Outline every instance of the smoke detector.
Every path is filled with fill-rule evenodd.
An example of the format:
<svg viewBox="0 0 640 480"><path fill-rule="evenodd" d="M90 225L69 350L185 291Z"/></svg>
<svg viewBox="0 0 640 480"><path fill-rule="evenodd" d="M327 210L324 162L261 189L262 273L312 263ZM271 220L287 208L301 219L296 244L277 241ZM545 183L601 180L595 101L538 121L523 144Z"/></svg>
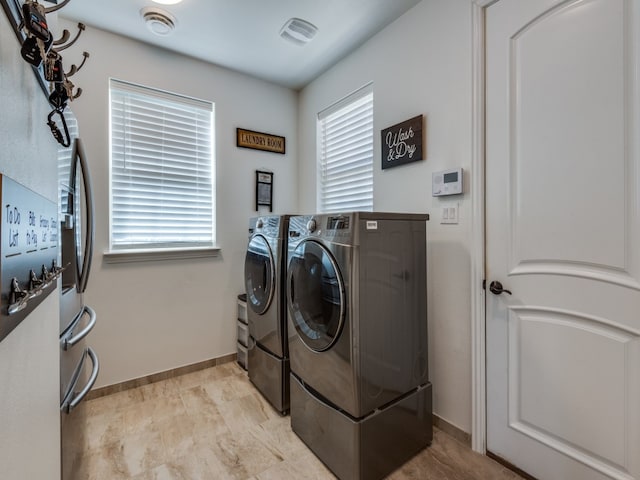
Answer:
<svg viewBox="0 0 640 480"><path fill-rule="evenodd" d="M280 36L285 39L297 45L305 45L313 39L318 30L316 26L304 20L297 18L290 18L280 30Z"/></svg>
<svg viewBox="0 0 640 480"><path fill-rule="evenodd" d="M160 36L166 36L174 31L176 24L176 20L174 16L164 10L154 7L145 7L140 12L145 22L148 29L153 33Z"/></svg>

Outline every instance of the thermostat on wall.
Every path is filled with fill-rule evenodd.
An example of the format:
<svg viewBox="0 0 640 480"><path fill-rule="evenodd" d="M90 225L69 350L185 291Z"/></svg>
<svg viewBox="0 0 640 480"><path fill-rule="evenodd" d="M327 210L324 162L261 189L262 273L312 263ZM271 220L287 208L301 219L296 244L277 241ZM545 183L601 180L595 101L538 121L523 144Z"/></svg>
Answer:
<svg viewBox="0 0 640 480"><path fill-rule="evenodd" d="M462 194L463 190L463 172L462 168L456 168L432 173L432 196L440 196Z"/></svg>

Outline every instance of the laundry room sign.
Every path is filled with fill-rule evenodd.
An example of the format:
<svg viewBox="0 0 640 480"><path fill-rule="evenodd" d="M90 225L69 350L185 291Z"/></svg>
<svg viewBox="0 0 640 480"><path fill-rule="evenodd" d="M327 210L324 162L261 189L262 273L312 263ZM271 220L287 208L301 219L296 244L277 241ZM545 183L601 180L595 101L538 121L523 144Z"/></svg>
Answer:
<svg viewBox="0 0 640 480"><path fill-rule="evenodd" d="M381 131L382 170L389 168L423 159L423 116L419 115L412 118L387 128Z"/></svg>
<svg viewBox="0 0 640 480"><path fill-rule="evenodd" d="M268 151L270 152L284 154L285 152L285 137L239 128L237 128L237 147L247 148Z"/></svg>

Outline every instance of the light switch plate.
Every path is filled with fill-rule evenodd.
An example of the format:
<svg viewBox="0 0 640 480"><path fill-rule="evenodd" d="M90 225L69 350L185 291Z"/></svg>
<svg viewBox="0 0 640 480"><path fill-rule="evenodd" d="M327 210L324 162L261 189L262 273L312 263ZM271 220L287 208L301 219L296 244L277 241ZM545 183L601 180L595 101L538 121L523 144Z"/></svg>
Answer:
<svg viewBox="0 0 640 480"><path fill-rule="evenodd" d="M441 218L441 224L458 224L459 212L459 204L455 203L442 207Z"/></svg>

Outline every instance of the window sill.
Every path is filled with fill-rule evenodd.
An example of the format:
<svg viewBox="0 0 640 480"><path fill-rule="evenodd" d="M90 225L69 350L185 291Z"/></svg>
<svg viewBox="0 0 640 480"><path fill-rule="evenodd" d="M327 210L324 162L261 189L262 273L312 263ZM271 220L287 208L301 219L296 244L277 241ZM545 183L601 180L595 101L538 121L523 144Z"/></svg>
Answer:
<svg viewBox="0 0 640 480"><path fill-rule="evenodd" d="M111 263L109 264L155 261L216 257L220 255L220 248L216 247L197 247L193 248L157 249L152 249L146 250L142 249L120 250L115 250L104 252L103 256L105 263Z"/></svg>

